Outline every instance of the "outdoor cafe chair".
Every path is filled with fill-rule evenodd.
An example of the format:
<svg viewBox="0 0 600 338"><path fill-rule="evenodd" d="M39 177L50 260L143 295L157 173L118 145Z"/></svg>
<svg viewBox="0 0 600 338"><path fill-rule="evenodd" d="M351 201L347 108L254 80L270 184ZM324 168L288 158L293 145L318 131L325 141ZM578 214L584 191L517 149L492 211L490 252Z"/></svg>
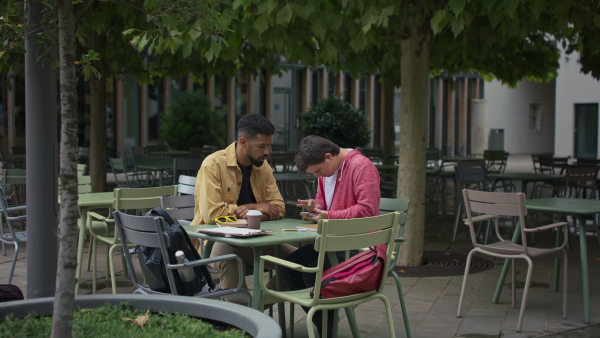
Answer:
<svg viewBox="0 0 600 338"><path fill-rule="evenodd" d="M9 232L0 234L0 240L3 244L14 245L15 248L8 277L7 283L11 284L19 252L20 245L26 243L27 239L27 231L16 232L14 229L13 222L26 220L26 215L13 216L11 212L20 211L24 211L26 207L22 206L17 208L9 208L3 189L0 187L0 206L3 218L6 222Z"/></svg>
<svg viewBox="0 0 600 338"><path fill-rule="evenodd" d="M142 214L154 207L160 206L160 197L170 195L176 195L177 186L162 186L160 187L138 188L115 188L113 192L114 194L113 211L120 211L128 210ZM97 245L98 241L108 245L109 247L107 260L112 289L112 293L116 295L116 280L114 264L114 250L120 246L120 243L116 229L112 233L112 235L103 235L95 232L93 227L89 229L92 237L92 254L93 258L92 271L93 277L92 292L96 294L97 284ZM114 223L114 219L99 214L95 212L89 212L87 218L86 224L92 224L92 221L104 221L108 229Z"/></svg>
<svg viewBox="0 0 600 338"><path fill-rule="evenodd" d="M177 180L179 179L180 175L194 176L195 178L202 164L204 157L197 157L193 158L173 158L173 184L177 184Z"/></svg>
<svg viewBox="0 0 600 338"><path fill-rule="evenodd" d="M490 150L484 150L484 159L486 163L486 173L504 173L507 164L507 160L510 153L504 151Z"/></svg>
<svg viewBox="0 0 600 338"><path fill-rule="evenodd" d="M115 182L119 188L139 188L151 185L150 184L150 180L151 174L147 172L139 172L134 169L134 172L129 172L126 165L124 160L121 158L109 158L110 165L114 176ZM119 177L124 177L125 181L120 180Z"/></svg>
<svg viewBox="0 0 600 338"><path fill-rule="evenodd" d="M265 261L299 271L316 274L314 289L310 288L294 291L280 291L267 289L264 279L259 280L263 296L261 300L261 307L265 304L284 302L295 303L310 309L306 317L306 321L309 337L314 338L315 334L313 328L312 318L316 311L323 310L323 323L327 323L327 310L346 308L347 317L353 333L359 332L352 307L356 306L374 299L380 299L385 305L388 328L390 337L395 337L394 325L390 303L383 293L388 269L383 269L379 287L375 290L341 297L329 298L320 298L321 282L325 264L325 254L334 266L337 262L334 252L365 248L387 243L386 262L391 262L401 215L398 211L373 217L350 219L321 219L318 224L315 249L319 254L317 266L313 268L307 267L268 255L261 256L259 270L264 272ZM334 334L337 330L337 320L333 320ZM293 333L292 319L290 325ZM328 332L324 328L323 332Z"/></svg>
<svg viewBox="0 0 600 338"><path fill-rule="evenodd" d="M526 226L526 221L527 210L524 204L526 199L525 193L484 192L474 190L464 189L463 193L467 217L464 223L469 226L473 248L468 254L458 306L457 317L462 319L462 308L470 266L473 254L477 253L494 257L512 260L512 307L516 307L516 269L514 260L519 259L525 260L528 266L523 290L523 294L516 331L521 332L523 318L532 277L533 258L548 257L562 258L564 264L563 275L563 319L567 316L567 253L565 249L568 239L567 223L563 222L532 228ZM535 233L555 229L560 232L561 228L564 236L562 244L557 247L547 248L529 247L525 238L528 233ZM518 217L521 232L522 244L517 243L503 239L500 234L498 216L509 216ZM499 241L491 244L478 244L474 224L485 221L493 221L495 228L495 233Z"/></svg>
<svg viewBox="0 0 600 338"><path fill-rule="evenodd" d="M152 290L149 286L144 284L138 279L138 275L141 275L134 264L131 250L133 245L139 245L154 248L160 248L164 262L171 262L168 252L169 243L165 234L166 224L162 217L142 216L129 215L118 211L113 212L115 223L119 236L121 245L129 271L130 277L134 284L137 288L134 294L149 294L166 295L170 294ZM237 260L238 272L239 279L236 288L230 289L218 290L213 292L203 291L193 296L201 298L218 298L225 297L229 295L240 294L247 300L249 307L252 302L252 297L248 290L242 288L243 273L241 271L243 262L236 254L228 254L220 256L186 262L185 265L169 263L165 265L165 271L169 284L172 295L178 295L174 277L174 271L185 268L199 266L227 260Z"/></svg>
<svg viewBox="0 0 600 338"><path fill-rule="evenodd" d="M381 215L393 212L400 212L398 234L395 240L395 245L392 258L390 260L388 266L388 271L392 276L396 283L402 313L406 332L408 338L411 338L411 333L407 310L400 279L395 270L399 255L400 245L407 240L403 236L410 203L409 199L381 198L379 210Z"/></svg>
<svg viewBox="0 0 600 338"><path fill-rule="evenodd" d="M196 176L180 175L179 177L177 193L179 195L194 195L195 191Z"/></svg>

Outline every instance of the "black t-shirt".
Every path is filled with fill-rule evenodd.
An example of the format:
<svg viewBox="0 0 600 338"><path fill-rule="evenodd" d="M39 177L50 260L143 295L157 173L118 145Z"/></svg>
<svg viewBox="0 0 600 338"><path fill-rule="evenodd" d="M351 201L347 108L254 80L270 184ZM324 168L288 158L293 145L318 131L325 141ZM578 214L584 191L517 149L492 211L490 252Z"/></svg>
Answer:
<svg viewBox="0 0 600 338"><path fill-rule="evenodd" d="M237 203L238 206L247 204L256 203L256 199L252 191L250 180L252 169L252 164L248 167L243 167L238 161L238 165L241 170L243 176L242 181L240 189L240 194Z"/></svg>

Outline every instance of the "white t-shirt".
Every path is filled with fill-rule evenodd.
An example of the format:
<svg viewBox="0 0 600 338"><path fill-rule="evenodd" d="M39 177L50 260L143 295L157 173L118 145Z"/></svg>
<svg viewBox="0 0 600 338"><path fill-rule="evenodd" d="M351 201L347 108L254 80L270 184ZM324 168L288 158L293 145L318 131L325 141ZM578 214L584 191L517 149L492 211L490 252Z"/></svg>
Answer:
<svg viewBox="0 0 600 338"><path fill-rule="evenodd" d="M324 184L325 200L327 205L327 209L325 210L329 210L330 205L331 205L336 185L338 172L340 168L344 166L345 162L344 160L336 170L333 175L329 177L325 177ZM349 151L353 149L354 148L344 148Z"/></svg>

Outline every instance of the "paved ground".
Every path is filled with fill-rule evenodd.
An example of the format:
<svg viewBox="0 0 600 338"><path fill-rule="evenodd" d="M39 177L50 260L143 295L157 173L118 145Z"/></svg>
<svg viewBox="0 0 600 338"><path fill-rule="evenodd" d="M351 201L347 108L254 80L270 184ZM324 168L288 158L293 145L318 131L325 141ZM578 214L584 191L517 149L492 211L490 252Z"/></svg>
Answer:
<svg viewBox="0 0 600 338"><path fill-rule="evenodd" d="M501 262L495 260L493 269L473 274L469 278L462 318L457 318L456 314L462 276L449 277L403 278L402 282L413 337L538 337L552 334L552 337L598 336L599 329L596 325L588 326L583 321L580 265L578 250L569 250L568 319L563 319L561 315L561 293L551 291L553 269L551 260L535 260L533 279L521 334L515 332L519 308L510 307L510 283L505 284L499 304L492 304L491 300L501 267ZM461 231L456 242L452 243L451 238L454 219L454 202L450 195L445 195L444 202L427 204L427 219L425 241L425 250L467 253L472 247L466 232ZM363 337L388 337L383 306L378 301L358 306L356 312ZM592 324L600 324L600 310L597 305L600 299L600 246L594 233L588 236ZM385 293L393 306L396 334L400 337L406 336L394 280L388 277ZM13 283L26 290L26 250L24 247L19 257ZM531 171L530 156L511 156L507 171ZM296 307L294 318L296 337L307 337L305 313ZM6 283L12 252L10 247L6 256L0 255L0 283ZM106 283L104 255L100 255L99 266L101 277L99 281L100 293L110 293L110 284ZM118 279L119 293L131 293L133 290L128 279L120 275ZM83 273L81 294L91 293L91 271ZM340 337L351 337L346 319L342 318L340 325ZM536 245L552 244L553 236L535 236ZM552 223L551 217L536 217L529 220L539 224ZM524 281L524 263L518 263L519 281ZM517 293L518 303L523 290L520 284ZM504 232L510 233L508 226ZM117 270L122 272L120 265Z"/></svg>

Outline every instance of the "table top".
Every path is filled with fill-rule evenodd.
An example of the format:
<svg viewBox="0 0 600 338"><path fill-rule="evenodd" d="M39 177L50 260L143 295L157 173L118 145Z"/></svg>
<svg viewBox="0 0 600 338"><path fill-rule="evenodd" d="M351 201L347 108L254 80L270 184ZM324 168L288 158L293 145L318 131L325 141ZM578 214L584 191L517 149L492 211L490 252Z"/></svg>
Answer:
<svg viewBox="0 0 600 338"><path fill-rule="evenodd" d="M525 180L532 181L557 180L562 179L566 176L562 175L548 174L524 173L491 173L486 175L490 179L506 179Z"/></svg>
<svg viewBox="0 0 600 338"><path fill-rule="evenodd" d="M173 164L166 163L162 163L156 162L158 163L145 163L137 165L136 166L136 167L141 169L158 170L166 170L171 169L173 168Z"/></svg>
<svg viewBox="0 0 600 338"><path fill-rule="evenodd" d="M576 214L587 215L600 213L600 200L572 198L540 198L538 199L531 199L526 201L525 205L528 210L535 211L540 211L558 214Z"/></svg>
<svg viewBox="0 0 600 338"><path fill-rule="evenodd" d="M297 173L273 173L274 177L276 181L299 181L308 180L312 181L316 179L317 178L313 175Z"/></svg>
<svg viewBox="0 0 600 338"><path fill-rule="evenodd" d="M281 229L296 229L296 226L301 225L311 224L313 223L305 220L284 218L279 220L271 221L263 221L260 229L271 230L272 234L242 238L232 238L210 235L196 232L199 229L216 228L217 224L192 225L184 227L191 238L198 238L210 240L238 246L249 247L256 247L286 243L312 241L317 237L317 233L308 231L303 232L295 231L284 231Z"/></svg>
<svg viewBox="0 0 600 338"><path fill-rule="evenodd" d="M169 151L151 151L150 154L155 155L175 156L182 155L190 155L190 151L188 150L171 150Z"/></svg>

